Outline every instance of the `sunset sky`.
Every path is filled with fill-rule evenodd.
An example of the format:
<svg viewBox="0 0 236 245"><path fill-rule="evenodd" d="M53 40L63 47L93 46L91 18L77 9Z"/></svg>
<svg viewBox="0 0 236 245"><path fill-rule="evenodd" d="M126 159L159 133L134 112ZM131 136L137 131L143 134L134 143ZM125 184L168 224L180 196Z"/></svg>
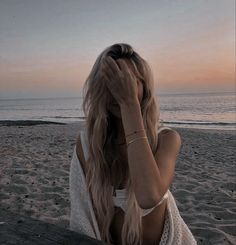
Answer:
<svg viewBox="0 0 236 245"><path fill-rule="evenodd" d="M0 0L0 99L14 98L51 97L63 97L78 96L83 85L98 55L107 47L115 43L122 42L129 43L151 66L154 76L157 93L172 93L220 91L235 91L235 0L151 0L147 1L139 0L49 0Z"/></svg>

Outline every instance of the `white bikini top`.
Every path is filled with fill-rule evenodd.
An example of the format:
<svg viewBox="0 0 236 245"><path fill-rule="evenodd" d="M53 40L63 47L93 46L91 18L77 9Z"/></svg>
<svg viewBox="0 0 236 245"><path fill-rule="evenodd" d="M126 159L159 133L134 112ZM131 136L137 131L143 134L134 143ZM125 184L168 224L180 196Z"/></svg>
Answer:
<svg viewBox="0 0 236 245"><path fill-rule="evenodd" d="M114 186L112 186L113 198L114 205L118 207L122 208L122 209L125 213L127 209L127 201L126 188L120 189L114 189ZM161 204L162 204L163 201L168 198L168 189L167 191L164 195L159 203L158 203L153 207L149 209L142 209L141 207L142 212L142 216L145 216L150 213L153 209ZM165 129L170 129L169 127L163 126L158 129L158 133Z"/></svg>
<svg viewBox="0 0 236 245"><path fill-rule="evenodd" d="M122 209L125 213L127 209L127 202L126 189L116 189L114 192L114 188L112 185L113 189L113 198L114 206L122 208ZM145 209L141 208L142 212L142 216L145 216L150 213L153 209L161 204L162 204L163 201L168 198L168 190L162 198L160 202L155 205L155 206L149 209Z"/></svg>

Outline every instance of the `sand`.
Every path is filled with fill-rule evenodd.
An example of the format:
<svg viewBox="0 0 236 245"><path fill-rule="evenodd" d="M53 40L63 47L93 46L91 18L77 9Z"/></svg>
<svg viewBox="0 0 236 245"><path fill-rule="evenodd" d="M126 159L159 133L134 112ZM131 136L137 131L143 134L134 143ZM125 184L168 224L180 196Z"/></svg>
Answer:
<svg viewBox="0 0 236 245"><path fill-rule="evenodd" d="M22 214L69 229L70 202L69 197L69 175L70 163L78 131L84 128L84 122L61 125L53 124L39 124L27 126L27 123L10 123L11 127L0 125L0 209L5 209ZM170 189L175 198L182 217L192 232L199 244L236 244L236 175L235 170L236 150L236 142L235 131L174 128L180 133L182 140L181 150L177 160L174 180Z"/></svg>

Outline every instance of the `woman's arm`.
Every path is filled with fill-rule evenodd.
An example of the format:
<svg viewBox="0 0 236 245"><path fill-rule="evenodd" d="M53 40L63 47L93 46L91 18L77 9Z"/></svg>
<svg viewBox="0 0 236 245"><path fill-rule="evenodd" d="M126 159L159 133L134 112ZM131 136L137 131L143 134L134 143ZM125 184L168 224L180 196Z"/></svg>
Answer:
<svg viewBox="0 0 236 245"><path fill-rule="evenodd" d="M133 184L136 198L141 208L146 209L153 207L159 202L169 187L172 181L174 173L176 159L181 145L181 140L178 132L172 130L165 135L165 138L154 157L147 138L138 140L128 145L127 154L128 152L128 161L130 172L131 181ZM139 101L135 102L132 104L120 106L124 130L126 135L133 133L136 130L144 129L143 121ZM128 137L127 144L130 139L135 137ZM142 135L146 135L145 131ZM142 134L138 134L137 138Z"/></svg>

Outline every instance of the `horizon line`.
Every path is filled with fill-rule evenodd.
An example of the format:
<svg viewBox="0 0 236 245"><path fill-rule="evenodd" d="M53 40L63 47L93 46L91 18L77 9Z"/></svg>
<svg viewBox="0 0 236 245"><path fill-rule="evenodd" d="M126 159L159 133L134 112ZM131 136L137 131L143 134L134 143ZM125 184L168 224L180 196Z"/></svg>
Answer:
<svg viewBox="0 0 236 245"><path fill-rule="evenodd" d="M12 98L0 99L0 101L11 100L35 100L52 99L75 99L84 98L80 96L59 96L57 97L38 97L18 98ZM179 92L176 93L172 92L168 92L164 93L156 94L157 96L168 95L189 95L206 94L214 94L231 93L235 93L235 91L222 91L224 92L216 91L209 91L205 92L183 92L179 93Z"/></svg>

